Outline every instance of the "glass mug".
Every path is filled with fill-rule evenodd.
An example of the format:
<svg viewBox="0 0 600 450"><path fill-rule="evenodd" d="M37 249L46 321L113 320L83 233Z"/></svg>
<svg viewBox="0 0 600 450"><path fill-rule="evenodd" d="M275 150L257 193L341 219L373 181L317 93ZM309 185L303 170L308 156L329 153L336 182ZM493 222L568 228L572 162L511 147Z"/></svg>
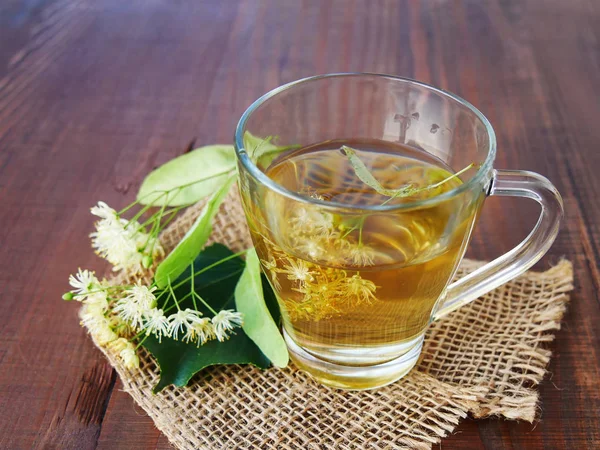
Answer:
<svg viewBox="0 0 600 450"><path fill-rule="evenodd" d="M404 377L418 361L427 325L526 271L545 254L556 237L563 212L561 196L545 177L531 172L493 169L497 143L493 127L480 111L458 96L410 79L383 75L350 73L310 77L281 86L258 99L244 113L236 129L235 140L242 201L253 240L265 274L273 287L282 313L284 337L294 363L325 385L347 389L369 389L385 385ZM453 174L473 163L474 169L465 171L437 195L411 197L394 202L354 203L337 183L349 177L346 171L337 179L334 175L344 164L344 151L309 151L305 149L339 148L343 142L357 142L383 149L377 156L385 159L388 148L416 149L422 160L435 161ZM456 281L451 281L466 250L475 223L487 195L531 198L541 205L541 215L532 232L513 250ZM386 184L394 187L394 164L366 161L390 177ZM423 174L432 168L414 165ZM285 159L297 153L299 159Z"/></svg>

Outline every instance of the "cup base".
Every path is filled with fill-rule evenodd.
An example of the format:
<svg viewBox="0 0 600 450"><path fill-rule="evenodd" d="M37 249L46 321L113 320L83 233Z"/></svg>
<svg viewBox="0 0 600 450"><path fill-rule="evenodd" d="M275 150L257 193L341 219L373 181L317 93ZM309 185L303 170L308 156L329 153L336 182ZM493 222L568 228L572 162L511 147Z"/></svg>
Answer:
<svg viewBox="0 0 600 450"><path fill-rule="evenodd" d="M419 358L423 344L424 336L420 336L414 340L414 345L404 354L396 358L381 364L356 366L339 364L324 360L316 357L297 345L284 329L283 334L292 360L298 368L306 372L322 384L333 388L349 390L366 390L378 388L394 382L405 376L416 364Z"/></svg>

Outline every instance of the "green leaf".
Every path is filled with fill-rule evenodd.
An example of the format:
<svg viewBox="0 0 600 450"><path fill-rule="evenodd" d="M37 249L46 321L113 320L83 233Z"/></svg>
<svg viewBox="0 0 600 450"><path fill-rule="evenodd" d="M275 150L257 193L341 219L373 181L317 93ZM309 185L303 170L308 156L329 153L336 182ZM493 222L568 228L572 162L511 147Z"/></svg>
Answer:
<svg viewBox="0 0 600 450"><path fill-rule="evenodd" d="M274 321L264 300L261 278L260 263L255 248L246 253L246 266L235 288L235 302L238 311L244 313L243 330L265 355L278 367L283 367L287 366L289 359L287 348L278 326Z"/></svg>
<svg viewBox="0 0 600 450"><path fill-rule="evenodd" d="M212 145L199 148L171 160L151 172L144 180L137 195L137 199L141 204L159 206L165 205L172 206L190 205L211 194L223 184L236 166L236 158L234 148L229 145ZM171 191L167 196L166 191Z"/></svg>
<svg viewBox="0 0 600 450"><path fill-rule="evenodd" d="M196 373L209 366L220 364L252 364L260 368L267 368L270 364L268 359L242 330L238 329L226 342L212 340L199 347L192 343L186 343L163 336L161 344L153 335L148 336L141 344L154 355L162 373L160 379L153 392L159 392L171 383L179 387L185 386ZM234 293L236 284L244 268L244 262L240 257L235 257L195 276L194 281L194 289L214 310L235 309ZM200 253L194 262L194 273L233 254L228 248L220 244L213 244ZM182 284L175 289L176 298L182 298L191 291L191 280L186 280L191 272L190 266L190 272L186 271L172 285ZM182 309L194 307L192 300L189 298L179 303ZM198 301L198 309L207 316L213 315ZM159 299L159 308L164 306L166 295ZM174 304L171 298L170 305Z"/></svg>
<svg viewBox="0 0 600 450"><path fill-rule="evenodd" d="M168 285L168 281L177 278L194 260L208 239L212 231L212 221L231 186L236 179L236 176L230 175L223 185L213 194L194 223L177 245L165 259L158 266L154 278L156 285L161 289Z"/></svg>
<svg viewBox="0 0 600 450"><path fill-rule="evenodd" d="M363 162L356 154L355 150L347 146L342 146L342 149L347 157L355 173L359 179L380 194L392 197L399 196L399 192L407 192L412 189L413 189L411 184L399 189L388 189L383 187L375 178Z"/></svg>
<svg viewBox="0 0 600 450"><path fill-rule="evenodd" d="M299 148L301 147L300 145L280 146L276 146L271 142L276 138L272 136L267 136L266 138L262 138L255 136L248 131L246 131L243 138L244 146L248 154L255 164L259 164L263 167L268 167L277 156L281 153L288 150Z"/></svg>
<svg viewBox="0 0 600 450"><path fill-rule="evenodd" d="M380 194L391 197L382 203L384 205L394 198L412 196L419 193L434 190L447 182L458 177L463 173L475 166L473 162L458 172L447 177L437 183L428 185L420 188L416 187L412 184L408 184L398 189L388 189L383 187L375 178L363 162L356 154L355 150L347 146L342 146L343 151L347 157L355 173L359 179Z"/></svg>

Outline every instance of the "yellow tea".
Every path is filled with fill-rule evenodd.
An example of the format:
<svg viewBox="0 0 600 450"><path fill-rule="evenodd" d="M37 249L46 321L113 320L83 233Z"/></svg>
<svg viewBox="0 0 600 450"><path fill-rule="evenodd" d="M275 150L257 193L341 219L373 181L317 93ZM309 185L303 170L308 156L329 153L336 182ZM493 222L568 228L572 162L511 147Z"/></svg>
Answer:
<svg viewBox="0 0 600 450"><path fill-rule="evenodd" d="M474 214L465 214L464 208L476 209L475 205L461 205L454 202L441 202L432 206L401 208L402 204L440 195L462 184L459 176L440 183L453 175L452 170L427 153L416 149L380 141L347 140L326 142L287 153L274 161L265 172L270 178L288 190L306 196L310 201L301 203L281 195L267 195L264 204L252 206L247 212L255 244L264 269L279 299L286 331L298 345L313 355L328 361L361 365L378 364L395 358L409 350L422 335L430 319L431 313L450 279L465 249ZM342 148L345 144L351 147L377 181L386 188L395 189L408 185L417 188L440 184L433 189L416 192L412 195L393 197L379 193L360 179ZM383 204L401 207L386 211L366 211L359 208ZM328 208L328 202L338 203L337 208Z"/></svg>

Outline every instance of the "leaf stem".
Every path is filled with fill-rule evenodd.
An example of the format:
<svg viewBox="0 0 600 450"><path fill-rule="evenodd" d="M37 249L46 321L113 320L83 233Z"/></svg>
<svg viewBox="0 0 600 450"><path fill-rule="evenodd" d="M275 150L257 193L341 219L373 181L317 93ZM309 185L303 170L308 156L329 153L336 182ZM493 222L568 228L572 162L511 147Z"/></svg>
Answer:
<svg viewBox="0 0 600 450"><path fill-rule="evenodd" d="M136 351L142 346L144 342L149 336L149 334L145 334L145 335L137 344L135 348L135 352Z"/></svg>
<svg viewBox="0 0 600 450"><path fill-rule="evenodd" d="M428 190L434 189L457 177L458 177L465 172L469 170L475 166L475 163L472 163L467 166L466 167L447 178L435 184L427 186L425 189L430 189Z"/></svg>
<svg viewBox="0 0 600 450"><path fill-rule="evenodd" d="M195 293L195 285L194 287L195 280L194 267L194 263L192 262L191 266L190 264L191 278L191 290L192 294L194 293ZM197 312L198 310L195 297L192 295L192 300L193 302L194 308Z"/></svg>
<svg viewBox="0 0 600 450"><path fill-rule="evenodd" d="M195 292L192 292L193 297L195 295L207 308L208 309L215 315L216 315L219 313L209 305L200 295Z"/></svg>
<svg viewBox="0 0 600 450"><path fill-rule="evenodd" d="M187 206L182 206L174 208L173 208L164 215L170 214L170 218L169 216L166 221L160 225L160 227L159 232L163 230L175 217L178 212L182 209L186 207Z"/></svg>
<svg viewBox="0 0 600 450"><path fill-rule="evenodd" d="M167 284L169 288L171 294L175 302L175 304L178 310L180 310L179 303L173 289L170 279L170 277L167 277Z"/></svg>
<svg viewBox="0 0 600 450"><path fill-rule="evenodd" d="M233 259L246 253L251 249L246 249L239 252L228 256L209 265L194 273L196 276L201 274L227 261ZM190 280L189 276L173 287L176 289Z"/></svg>

